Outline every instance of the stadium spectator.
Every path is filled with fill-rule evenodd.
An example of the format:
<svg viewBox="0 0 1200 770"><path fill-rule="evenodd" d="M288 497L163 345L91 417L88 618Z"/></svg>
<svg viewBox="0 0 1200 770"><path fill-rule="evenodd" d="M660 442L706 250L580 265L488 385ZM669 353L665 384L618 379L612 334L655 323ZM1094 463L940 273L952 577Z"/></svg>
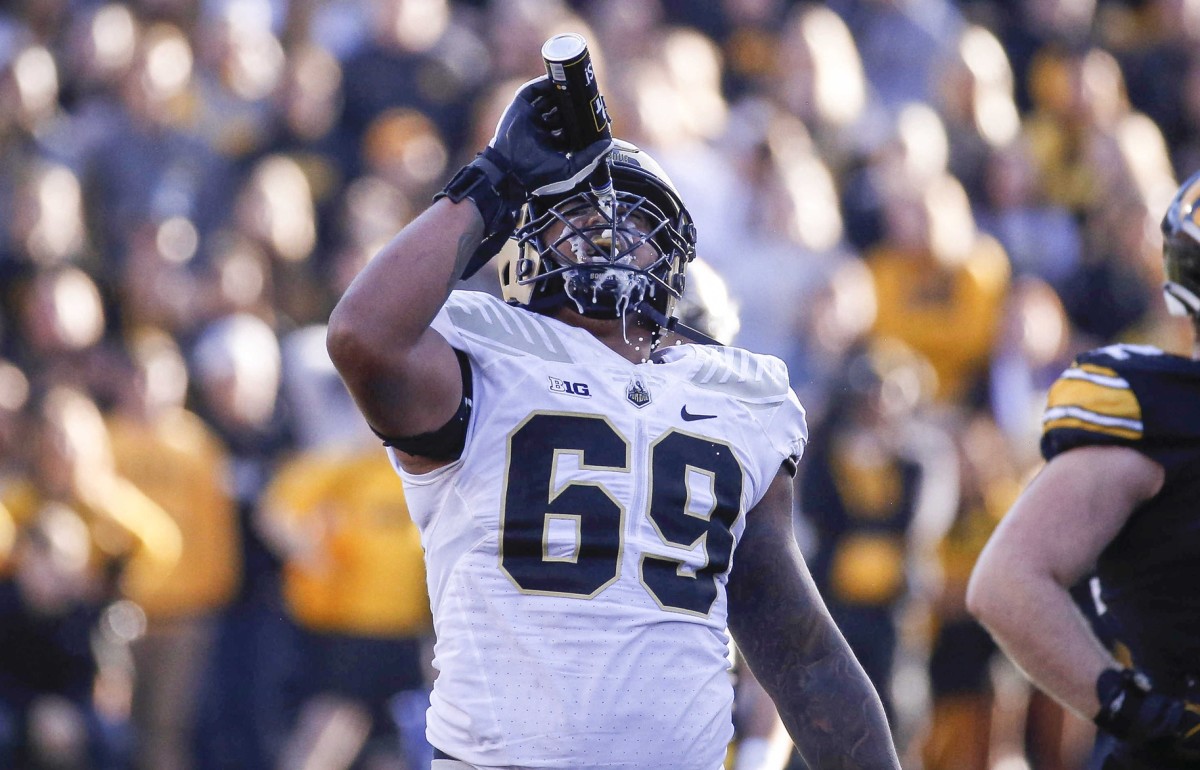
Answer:
<svg viewBox="0 0 1200 770"><path fill-rule="evenodd" d="M976 214L980 229L997 239L1008 255L1015 276L1032 275L1044 280L1054 287L1063 287L1081 260L1084 247L1080 225L1066 208L1048 201L1041 186L1042 181L1034 166L1034 161L1026 139L1018 138L1005 145L992 149L983 172L984 185L981 196L976 202Z"/></svg>
<svg viewBox="0 0 1200 770"><path fill-rule="evenodd" d="M162 507L179 529L182 545L178 562L157 584L127 594L145 615L145 631L132 647L135 676L132 703L136 766L144 770L189 770L194 767L192 756L194 722L202 673L210 658L219 612L229 603L240 577L238 526L230 486L228 454L213 432L196 414L183 408L188 385L186 364L173 339L159 330L142 329L130 334L116 405L107 422L112 440L116 469Z"/></svg>
<svg viewBox="0 0 1200 770"><path fill-rule="evenodd" d="M434 120L452 153L459 153L465 139L470 104L488 73L489 52L475 35L454 13L455 7L447 0L375 0L369 5L372 16L367 28L372 32L360 48L349 54L343 63L345 101L340 125L348 141L355 145L360 143L369 124L385 110L395 107L411 107L419 110ZM354 166L346 170L346 176L357 176L359 169Z"/></svg>
<svg viewBox="0 0 1200 770"><path fill-rule="evenodd" d="M867 79L856 41L843 19L827 7L810 3L796 3L781 27L779 42L774 49L773 65L753 95L764 96L801 120L809 132L821 158L839 175L855 164L879 142L888 120Z"/></svg>
<svg viewBox="0 0 1200 770"><path fill-rule="evenodd" d="M982 26L967 24L961 32L951 57L940 65L934 104L944 123L948 139L948 169L963 185L972 202L982 199L985 185L984 170L992 152L1015 141L1020 131L1020 117L1014 99L1013 77L1005 52L993 34Z"/></svg>
<svg viewBox="0 0 1200 770"><path fill-rule="evenodd" d="M990 353L997 339L1010 280L1010 266L1000 243L977 231L970 205L962 187L952 176L944 175L925 188L894 189L886 207L887 237L863 257L872 274L879 305L872 334L901 340L928 359L937 374L936 399L950 409L980 400Z"/></svg>
<svg viewBox="0 0 1200 770"><path fill-rule="evenodd" d="M259 515L263 533L282 558L285 608L299 629L298 660L287 695L297 703L294 726L280 756L279 767L364 768L389 767L422 768L433 758L423 733L430 683L431 624L420 538L389 460L357 413L324 348L325 326L315 325L295 331L283 340L285 374L284 391L293 406L297 435L304 437L297 452L288 456L265 491ZM355 736L344 741L331 738L339 734Z"/></svg>
<svg viewBox="0 0 1200 770"><path fill-rule="evenodd" d="M995 696L990 665L997 648L985 630L967 613L965 599L970 572L985 542L1019 491L1021 469L1015 464L1003 435L987 412L977 410L962 419L954 433L959 461L959 503L953 522L936 549L941 580L934 598L932 632L928 662L930 704L926 728L914 741L912 750L926 770L989 770L994 756L993 744L999 737L993 723Z"/></svg>
<svg viewBox="0 0 1200 770"><path fill-rule="evenodd" d="M930 364L899 341L882 339L863 344L846 362L836 404L816 423L807 463L799 477L799 502L816 544L811 560L814 577L833 615L882 698L894 727L899 719L893 704L893 684L905 602L919 603L934 592L939 575L931 573L936 548L954 518L959 493L956 449L950 437L922 414L933 395L937 379Z"/></svg>
<svg viewBox="0 0 1200 770"><path fill-rule="evenodd" d="M93 635L99 622L102 604L95 599L95 587L88 575L91 541L87 526L71 509L50 504L21 526L12 552L12 573L0 581L0 686L0 763L9 768L78 767L117 770L125 765L129 744L119 724L107 724L93 697L100 665L93 647Z"/></svg>
<svg viewBox="0 0 1200 770"><path fill-rule="evenodd" d="M241 312L217 319L205 326L189 354L189 369L197 396L196 409L227 449L231 473L229 488L236 506L242 568L241 581L230 605L222 612L198 707L197 748L199 766L272 767L286 732L283 685L292 664L295 644L283 615L279 581L280 561L265 544L255 524L263 492L292 441L283 406L279 399L280 351L275 331L262 320Z"/></svg>

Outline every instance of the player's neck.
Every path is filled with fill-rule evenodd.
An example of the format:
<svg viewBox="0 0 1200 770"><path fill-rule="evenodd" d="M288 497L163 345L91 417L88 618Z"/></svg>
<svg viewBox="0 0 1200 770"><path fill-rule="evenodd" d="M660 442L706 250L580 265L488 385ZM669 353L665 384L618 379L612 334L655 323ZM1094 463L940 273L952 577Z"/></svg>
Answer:
<svg viewBox="0 0 1200 770"><path fill-rule="evenodd" d="M640 363L646 361L652 352L654 337L652 328L636 314L630 313L623 319L600 319L583 316L566 306L557 309L553 314L556 319L568 324L585 330L618 355L633 363Z"/></svg>

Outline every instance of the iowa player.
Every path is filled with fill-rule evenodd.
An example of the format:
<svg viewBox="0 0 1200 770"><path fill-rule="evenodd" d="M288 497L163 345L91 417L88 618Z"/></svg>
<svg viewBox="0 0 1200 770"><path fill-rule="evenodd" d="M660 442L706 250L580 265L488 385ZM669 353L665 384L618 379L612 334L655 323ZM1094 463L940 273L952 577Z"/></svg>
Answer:
<svg viewBox="0 0 1200 770"><path fill-rule="evenodd" d="M1050 389L1041 448L1048 462L1001 523L974 570L968 597L970 609L987 626L1001 646L1037 685L1081 715L1095 720L1107 744L1104 770L1172 770L1200 765L1200 510L1200 342L1190 358L1169 355L1153 347L1117 345L1081 355ZM1200 180L1199 173L1180 188L1163 221L1166 300L1173 313L1190 315L1196 325L1200 304ZM1102 645L1070 600L1067 590L1094 570L1100 579L1103 628L1128 650L1130 665L1123 665Z"/></svg>
<svg viewBox="0 0 1200 770"><path fill-rule="evenodd" d="M390 447L424 544L435 631L435 684L426 732L437 753L434 768L720 768L732 733L728 627L812 766L823 768L898 768L880 701L825 610L802 561L792 531L792 471L807 438L804 417L780 360L729 347L663 344L695 245L695 229L685 207L658 166L635 146L603 140L569 156L558 146L548 80L541 78L519 88L487 149L457 175L437 201L393 240L358 276L329 319L329 352L368 421ZM496 254L524 206L520 258L501 265L507 303L479 293L446 290ZM616 199L593 193L585 179L598 163L608 164Z"/></svg>

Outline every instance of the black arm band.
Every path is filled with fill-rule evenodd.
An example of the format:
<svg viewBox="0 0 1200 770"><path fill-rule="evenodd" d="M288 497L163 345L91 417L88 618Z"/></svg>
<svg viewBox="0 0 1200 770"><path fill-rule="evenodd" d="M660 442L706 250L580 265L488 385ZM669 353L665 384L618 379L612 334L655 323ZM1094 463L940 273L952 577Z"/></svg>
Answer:
<svg viewBox="0 0 1200 770"><path fill-rule="evenodd" d="M392 447L404 453L439 460L453 461L459 458L464 448L472 407L472 374L469 360L464 352L454 349L459 364L462 381L462 399L457 410L447 423L436 430L410 437L388 437L371 428L383 442L384 446Z"/></svg>

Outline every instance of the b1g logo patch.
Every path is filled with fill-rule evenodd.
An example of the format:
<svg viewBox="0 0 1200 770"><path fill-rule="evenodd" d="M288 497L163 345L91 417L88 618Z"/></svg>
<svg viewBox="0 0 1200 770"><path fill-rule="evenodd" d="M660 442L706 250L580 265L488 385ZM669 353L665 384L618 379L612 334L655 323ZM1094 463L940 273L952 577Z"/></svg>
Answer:
<svg viewBox="0 0 1200 770"><path fill-rule="evenodd" d="M550 383L549 388L550 392L558 393L580 397L590 397L590 390L588 384L580 382L571 382L550 376L548 378Z"/></svg>
<svg viewBox="0 0 1200 770"><path fill-rule="evenodd" d="M651 396L648 389L642 380L638 378L633 378L627 386L626 391L626 397L629 402L639 409L644 407L651 403Z"/></svg>

